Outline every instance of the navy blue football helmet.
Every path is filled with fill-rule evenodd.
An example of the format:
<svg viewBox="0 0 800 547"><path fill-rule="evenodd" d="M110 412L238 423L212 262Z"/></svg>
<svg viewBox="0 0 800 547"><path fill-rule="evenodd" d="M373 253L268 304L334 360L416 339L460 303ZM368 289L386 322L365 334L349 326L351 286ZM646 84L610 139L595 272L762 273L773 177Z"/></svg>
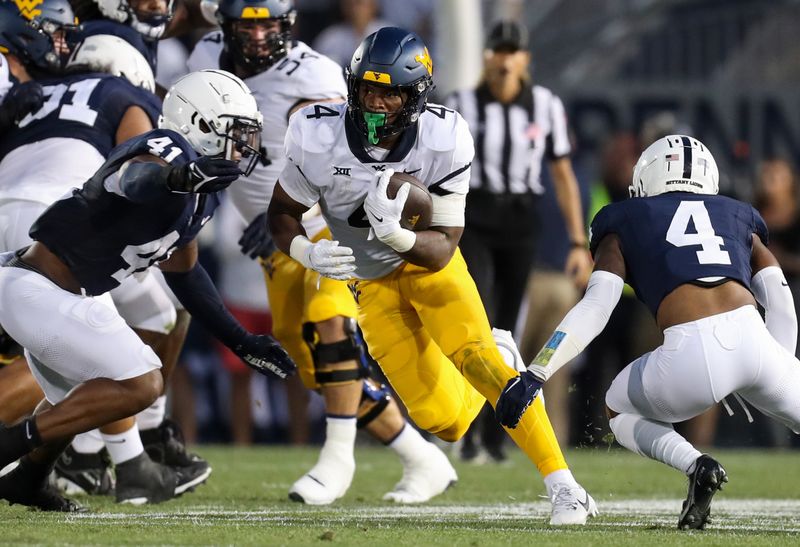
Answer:
<svg viewBox="0 0 800 547"><path fill-rule="evenodd" d="M38 25L23 17L14 2L0 2L0 52L15 55L28 70L50 72L61 66L60 57L55 50L52 38Z"/></svg>
<svg viewBox="0 0 800 547"><path fill-rule="evenodd" d="M419 36L412 32L397 27L384 27L364 39L356 50L346 71L348 90L348 109L352 120L370 143L375 144L382 138L400 133L416 122L426 107L428 95L434 89L433 78L433 64L427 48ZM359 98L359 89L363 82L394 88L405 93L407 97L400 112L392 123L387 123L385 113L376 113L367 111Z"/></svg>
<svg viewBox="0 0 800 547"><path fill-rule="evenodd" d="M296 16L293 0L221 0L217 9L216 16L224 35L225 48L234 63L254 73L261 73L286 56L291 45L291 34ZM260 40L253 37L254 27L268 23L277 23L278 31L267 32Z"/></svg>

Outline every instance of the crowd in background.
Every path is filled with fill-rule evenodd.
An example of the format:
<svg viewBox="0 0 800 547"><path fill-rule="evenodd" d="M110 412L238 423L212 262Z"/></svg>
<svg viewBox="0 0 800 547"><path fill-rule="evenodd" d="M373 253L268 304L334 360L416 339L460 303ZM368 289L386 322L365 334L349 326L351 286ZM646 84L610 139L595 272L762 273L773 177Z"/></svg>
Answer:
<svg viewBox="0 0 800 547"><path fill-rule="evenodd" d="M320 441L324 433L323 406L317 394L306 391L296 377L286 384L252 374L196 325L192 327L171 391L171 413L179 421L189 442L282 443L300 444ZM572 365L564 369L544 387L548 411L560 441L572 445L607 445L611 439L603 412L603 396L613 377L633 359L660 344L662 336L645 308L628 288L605 330ZM296 0L299 15L296 36L343 65L347 63L358 42L376 29L390 24L416 30L431 47L434 64L448 62L436 56L433 0ZM516 329L516 338L526 361L532 359L558 322L582 294L562 271L571 246L547 170L543 170L544 193L535 200L539 228L535 259ZM672 115L662 114L648 119L640 127L608 135L598 161L584 161L576 154L574 164L587 223L604 204L627 198L632 169L643 147L665 134L702 129L688 128ZM214 220L215 229L203 232L203 263L215 279L230 308L251 315L268 330L271 320L260 266L239 253L236 241L243 227L235 212L225 205ZM753 181L754 203L770 228L771 248L780 261L796 297L800 294L800 208L795 166L786 158L774 157L761 162ZM789 432L756 414L752 417L762 427L740 428L747 416L738 411L730 418L718 407L680 427L690 441L703 447L713 444L733 446L788 446L792 441ZM203 36L203 29L188 39L166 41L160 49L158 82L166 88L185 71L185 61L193 41Z"/></svg>

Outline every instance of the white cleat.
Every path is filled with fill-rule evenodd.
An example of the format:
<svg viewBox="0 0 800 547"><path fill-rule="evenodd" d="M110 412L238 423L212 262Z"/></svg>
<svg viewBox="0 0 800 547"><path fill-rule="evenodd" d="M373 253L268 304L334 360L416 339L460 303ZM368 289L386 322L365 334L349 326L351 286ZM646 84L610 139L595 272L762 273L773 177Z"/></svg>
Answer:
<svg viewBox="0 0 800 547"><path fill-rule="evenodd" d="M403 474L401 479L392 490L383 496L383 500L406 504L423 503L442 493L457 482L458 478L457 474L446 455L433 443L427 442L428 450L413 462L405 462Z"/></svg>
<svg viewBox="0 0 800 547"><path fill-rule="evenodd" d="M289 492L289 499L310 505L328 505L345 495L351 484L355 469L355 461L351 452L349 458L333 456L323 448L318 462L313 468L294 483Z"/></svg>
<svg viewBox="0 0 800 547"><path fill-rule="evenodd" d="M598 515L597 505L593 499L583 487L577 486L571 486L564 484L556 484L553 488L552 502L553 506L551 515L550 524L558 526L563 525L585 525L588 518L593 517Z"/></svg>

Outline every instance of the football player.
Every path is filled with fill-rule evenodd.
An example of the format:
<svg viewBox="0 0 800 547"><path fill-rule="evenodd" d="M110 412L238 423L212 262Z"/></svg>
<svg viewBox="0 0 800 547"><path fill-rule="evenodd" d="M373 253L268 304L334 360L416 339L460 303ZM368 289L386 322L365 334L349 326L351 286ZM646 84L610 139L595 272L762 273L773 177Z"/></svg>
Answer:
<svg viewBox="0 0 800 547"><path fill-rule="evenodd" d="M58 74L62 57L54 55L57 47L44 32L22 38L12 38L32 25L20 25L21 18L3 13L0 25L7 27L2 44L23 68L20 77L27 80L29 71L40 80L48 100L42 107L20 120L17 129L0 139L0 224L3 228L0 240L0 251L14 250L30 243L29 229L39 214L71 188L79 186L99 168L114 145L152 129L160 111L160 102L154 95L138 89L121 79L94 73ZM185 467L184 476L208 475L208 463L186 455L183 445L164 433L171 424L163 423L163 403L160 416L149 408L139 416L143 440L133 417L102 428L112 461L118 465L117 477L122 479L116 491L118 501L140 496L140 481L131 465L151 465L142 458L143 442L152 456L161 463ZM140 280L126 279L113 295L121 314L149 345L156 347L175 322L175 310L168 297L150 276L143 272ZM113 484L104 458L99 454L105 441L100 435L79 437L56 468L68 487L94 493L107 493ZM3 417L8 424L31 412L41 396L22 361L3 369L2 382L13 387L3 392ZM125 64L124 71L130 74L128 52L112 48L113 44L103 43L107 55L118 54L117 65ZM97 44L85 44L76 51L70 62L78 68ZM33 17L34 28L46 26L38 19L47 15L51 0L39 4L42 13ZM35 162L29 161L32 156L40 158Z"/></svg>
<svg viewBox="0 0 800 547"><path fill-rule="evenodd" d="M189 60L189 69L220 66L244 78L254 93L265 119L264 153L253 174L229 189L227 194L248 225L241 242L245 253L259 258L264 269L273 321L273 332L297 363L302 381L308 388L320 390L326 405L326 440L315 466L291 486L289 496L293 500L310 504L329 504L345 494L353 478L355 463L353 449L357 427L363 429L397 452L405 469L402 480L383 498L402 503L421 503L443 492L457 477L446 456L434 445L424 440L413 427L408 425L386 387L370 379L355 321L357 309L344 281L323 279L273 246L266 221L266 210L277 180L286 163L282 145L291 113L312 103L343 103L347 91L340 66L290 36L296 13L290 0L221 0L216 15L222 28L201 40ZM315 241L331 239L323 217L313 214L304 220L304 228Z"/></svg>
<svg viewBox="0 0 800 547"><path fill-rule="evenodd" d="M670 135L657 140L643 152L635 168L630 188L632 199L608 205L599 212L591 224L591 248L596 262L585 297L568 313L528 369L508 383L497 404L497 418L513 428L549 377L586 347L603 330L626 282L634 288L639 299L649 307L664 335L664 345L630 363L613 381L605 397L609 422L618 442L633 451L666 464L689 476L689 490L677 525L683 529L701 529L707 524L712 497L728 479L725 470L715 459L698 451L673 429L672 424L694 418L731 394L746 401L798 433L800 429L800 406L796 403L800 385L800 364L794 355L797 341L797 322L791 292L775 257L767 248L769 234L762 218L752 206L718 194L720 176L713 156L704 144L689 135ZM764 321L757 311L756 301L767 311Z"/></svg>
<svg viewBox="0 0 800 547"><path fill-rule="evenodd" d="M159 127L114 149L99 170L83 185L52 205L37 220L31 229L32 245L2 256L0 271L0 321L11 336L23 346L32 371L46 395L35 415L12 427L0 426L0 467L21 458L18 466L0 479L0 498L49 510L74 511L79 506L58 494L46 480L54 462L71 436L135 414L152 403L163 391L160 363L154 352L129 328L113 307L98 298L134 273L158 263L171 289L195 318L254 369L283 378L294 372L294 363L272 337L250 334L227 312L211 280L197 260L196 236L218 205L218 192L249 171L258 158L261 118L255 100L242 80L222 71L203 71L189 74L175 84L166 98ZM147 470L140 498L129 498L130 503L170 500L205 479L185 480L180 469L154 465Z"/></svg>
<svg viewBox="0 0 800 547"><path fill-rule="evenodd" d="M519 374L506 364L495 344L478 293L457 247L464 226L464 210L474 146L466 124L457 112L426 102L433 85L433 64L427 49L417 34L388 26L367 37L356 51L347 70L348 103L333 105L317 104L303 108L291 118L285 142L287 162L274 191L268 214L274 240L281 250L320 276L342 279L354 277L349 286L358 305L358 320L370 351L407 408L416 425L447 441L460 439L486 400L495 402L507 380ZM552 524L581 524L597 510L591 497L575 482L562 455L541 401L511 436L537 466L553 499ZM395 170L411 173L427 186L433 198L433 220L431 229L412 233L398 224L409 187L401 187L394 200L386 197L387 182ZM300 221L305 211L318 203L336 241L310 241Z"/></svg>

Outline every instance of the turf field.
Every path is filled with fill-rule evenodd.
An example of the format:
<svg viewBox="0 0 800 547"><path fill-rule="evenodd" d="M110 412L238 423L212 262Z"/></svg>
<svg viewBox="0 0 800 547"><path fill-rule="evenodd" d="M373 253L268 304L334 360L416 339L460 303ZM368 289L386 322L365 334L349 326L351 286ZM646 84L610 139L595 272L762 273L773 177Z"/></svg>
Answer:
<svg viewBox="0 0 800 547"><path fill-rule="evenodd" d="M602 514L585 527L557 530L546 525L550 505L543 497L543 485L521 453L513 453L510 464L477 466L457 464L461 482L429 505L401 507L379 500L401 476L400 464L389 451L378 448L358 448L358 467L353 486L338 506L322 508L301 506L286 499L289 485L315 462L317 449L202 447L197 451L209 459L215 469L209 482L194 493L161 505L138 508L118 506L109 498L82 498L90 507L90 512L71 516L36 513L20 507L0 506L0 544L148 544L375 545L581 545L697 544L710 545L798 545L800 535L800 454L789 452L715 452L729 473L730 482L716 498L711 526L704 532L679 532L675 528L686 483L678 473L625 451L596 449L571 451L567 456L577 477L596 499Z"/></svg>

